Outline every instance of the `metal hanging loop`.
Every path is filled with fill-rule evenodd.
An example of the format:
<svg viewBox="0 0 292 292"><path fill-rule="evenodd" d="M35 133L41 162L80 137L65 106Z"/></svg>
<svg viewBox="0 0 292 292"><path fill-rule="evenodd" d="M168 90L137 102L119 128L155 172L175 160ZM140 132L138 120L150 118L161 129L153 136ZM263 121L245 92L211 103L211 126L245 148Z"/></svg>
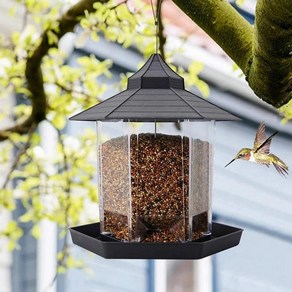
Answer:
<svg viewBox="0 0 292 292"><path fill-rule="evenodd" d="M155 51L157 55L158 54L159 46L159 19L161 15L161 12L162 0L157 0L157 9L155 14L153 0L151 0L151 5L154 21L156 28L155 43L156 47Z"/></svg>

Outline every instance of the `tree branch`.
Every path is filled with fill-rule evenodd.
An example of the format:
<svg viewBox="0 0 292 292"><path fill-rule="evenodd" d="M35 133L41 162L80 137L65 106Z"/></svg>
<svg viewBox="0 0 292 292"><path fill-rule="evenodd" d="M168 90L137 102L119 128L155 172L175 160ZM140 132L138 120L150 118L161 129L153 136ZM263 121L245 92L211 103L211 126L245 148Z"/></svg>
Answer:
<svg viewBox="0 0 292 292"><path fill-rule="evenodd" d="M29 148L32 136L35 130L35 128L33 124L32 124L28 131L28 137L26 143L22 145L22 146L19 150L12 164L4 182L2 186L2 189L5 189L10 180L11 175L18 165L19 162L22 155L25 154L27 149Z"/></svg>
<svg viewBox="0 0 292 292"><path fill-rule="evenodd" d="M214 39L239 67L243 71L250 86L258 97L262 99L266 102L276 107L286 104L292 97L291 54L292 16L292 8L290 0L269 1L270 0L258 0L257 3L255 28L253 32L252 26L225 0L195 0L191 1L173 0L194 22L207 32L210 37Z"/></svg>
<svg viewBox="0 0 292 292"><path fill-rule="evenodd" d="M177 0L173 1L221 47L240 68L245 75L249 71L250 61L252 58L252 49L253 27L225 0L195 0L191 1Z"/></svg>
<svg viewBox="0 0 292 292"><path fill-rule="evenodd" d="M291 53L292 39L292 6L290 0L280 0L276 1L262 0L257 0L254 39L254 53L253 60L248 78L249 83L254 92L265 101L276 107L279 107L287 103L292 97L292 75L291 71L292 65Z"/></svg>
<svg viewBox="0 0 292 292"><path fill-rule="evenodd" d="M44 89L43 78L41 67L42 58L47 54L48 50L57 44L50 44L46 30L42 36L41 43L31 56L28 58L26 66L25 74L27 81L27 87L31 93L30 99L32 106L32 113L26 120L12 127L0 131L0 142L8 139L10 133L15 132L21 134L27 133L33 124L38 124L46 118L47 106L46 94ZM85 11L94 12L93 3L98 2L106 3L109 0L82 0L66 12L59 21L59 32L56 34L59 39L68 32L72 31L77 23L80 21L80 17L84 15Z"/></svg>

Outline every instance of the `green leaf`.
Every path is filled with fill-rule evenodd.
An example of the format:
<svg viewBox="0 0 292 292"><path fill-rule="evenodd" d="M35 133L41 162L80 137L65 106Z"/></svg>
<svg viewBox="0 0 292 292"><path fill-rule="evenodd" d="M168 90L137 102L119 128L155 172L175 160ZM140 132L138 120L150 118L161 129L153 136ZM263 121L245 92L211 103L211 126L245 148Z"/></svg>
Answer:
<svg viewBox="0 0 292 292"><path fill-rule="evenodd" d="M63 266L58 266L57 271L58 273L62 274L66 273L67 269Z"/></svg>
<svg viewBox="0 0 292 292"><path fill-rule="evenodd" d="M91 34L91 39L96 42L100 41L99 40L99 37L96 31L92 31Z"/></svg>
<svg viewBox="0 0 292 292"><path fill-rule="evenodd" d="M48 41L50 45L57 44L59 39L58 40L58 36L51 30L49 30L48 32L47 30Z"/></svg>
<svg viewBox="0 0 292 292"><path fill-rule="evenodd" d="M64 115L56 113L53 119L52 118L52 123L56 128L60 130L64 128L66 124L66 117L64 117Z"/></svg>
<svg viewBox="0 0 292 292"><path fill-rule="evenodd" d="M103 5L105 5L99 2L95 2L93 5L94 9L98 11L98 10L103 9Z"/></svg>
<svg viewBox="0 0 292 292"><path fill-rule="evenodd" d="M131 14L130 14L126 4L121 4L123 5L119 5L116 9L116 12L119 18L122 19L127 20Z"/></svg>
<svg viewBox="0 0 292 292"><path fill-rule="evenodd" d="M235 1L238 6L243 6L246 1L247 0L237 0Z"/></svg>
<svg viewBox="0 0 292 292"><path fill-rule="evenodd" d="M80 22L81 27L85 29L90 28L91 24L89 20L87 18L83 18Z"/></svg>
<svg viewBox="0 0 292 292"><path fill-rule="evenodd" d="M33 217L33 214L30 212L28 212L26 213L20 217L19 216L19 221L21 222L25 222L23 223L31 221Z"/></svg>
<svg viewBox="0 0 292 292"><path fill-rule="evenodd" d="M18 32L13 32L11 36L12 42L14 45L18 45L20 38L20 33Z"/></svg>
<svg viewBox="0 0 292 292"><path fill-rule="evenodd" d="M239 70L239 66L235 63L233 63L232 66L232 70L235 71Z"/></svg>
<svg viewBox="0 0 292 292"><path fill-rule="evenodd" d="M3 231L0 231L0 236L4 236L8 238L9 240L8 245L8 249L11 251L16 248L18 247L17 242L22 235L23 235L23 231L22 230L18 225L16 221L12 220L13 221L9 221L6 227Z"/></svg>
<svg viewBox="0 0 292 292"><path fill-rule="evenodd" d="M115 42L117 40L118 34L115 28L111 27L110 27L106 30L105 35L105 37L110 41Z"/></svg>
<svg viewBox="0 0 292 292"><path fill-rule="evenodd" d="M16 11L16 6L12 6L9 10L9 16L11 16L11 17L15 15Z"/></svg>
<svg viewBox="0 0 292 292"><path fill-rule="evenodd" d="M8 244L8 250L10 251L14 251L12 250L16 249L17 245L16 242L12 241L9 241Z"/></svg>
<svg viewBox="0 0 292 292"><path fill-rule="evenodd" d="M32 234L34 238L39 239L41 237L41 233L39 224L35 224L32 228L31 230L31 234Z"/></svg>
<svg viewBox="0 0 292 292"><path fill-rule="evenodd" d="M201 80L198 80L196 84L196 86L203 96L203 97L207 98L209 96L210 92L208 84Z"/></svg>
<svg viewBox="0 0 292 292"><path fill-rule="evenodd" d="M32 96L31 95L31 93L27 88L23 87L19 87L21 88L17 88L16 91L18 93L23 94L28 97Z"/></svg>
<svg viewBox="0 0 292 292"><path fill-rule="evenodd" d="M3 207L10 211L13 211L15 208L15 202L13 196L13 191L9 189L0 189L0 208L1 206Z"/></svg>
<svg viewBox="0 0 292 292"><path fill-rule="evenodd" d="M69 256L67 259L67 263L66 261L67 265L68 266L66 267L71 268L75 267L75 260L73 256Z"/></svg>
<svg viewBox="0 0 292 292"><path fill-rule="evenodd" d="M118 36L117 41L119 43L123 43L125 40L125 34L120 33Z"/></svg>
<svg viewBox="0 0 292 292"><path fill-rule="evenodd" d="M133 44L133 40L130 38L126 38L124 42L123 41L123 46L124 48L128 48Z"/></svg>
<svg viewBox="0 0 292 292"><path fill-rule="evenodd" d="M203 70L204 66L202 62L194 61L189 65L188 70L190 75L197 75Z"/></svg>

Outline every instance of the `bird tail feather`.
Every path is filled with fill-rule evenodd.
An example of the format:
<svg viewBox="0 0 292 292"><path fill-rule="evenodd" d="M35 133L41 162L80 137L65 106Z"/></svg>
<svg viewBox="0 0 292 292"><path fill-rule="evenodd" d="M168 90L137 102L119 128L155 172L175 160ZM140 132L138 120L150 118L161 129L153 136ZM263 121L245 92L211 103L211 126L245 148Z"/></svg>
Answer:
<svg viewBox="0 0 292 292"><path fill-rule="evenodd" d="M273 161L273 164L275 168L279 173L280 174L285 177L286 177L287 174L288 176L288 167L284 162L279 159L277 162L278 163L274 163Z"/></svg>

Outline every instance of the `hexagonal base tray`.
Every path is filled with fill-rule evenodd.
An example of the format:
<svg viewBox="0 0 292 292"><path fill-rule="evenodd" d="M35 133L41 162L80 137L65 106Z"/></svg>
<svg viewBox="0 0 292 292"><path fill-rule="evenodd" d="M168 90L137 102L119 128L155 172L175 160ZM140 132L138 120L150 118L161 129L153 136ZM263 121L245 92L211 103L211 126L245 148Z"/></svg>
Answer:
<svg viewBox="0 0 292 292"><path fill-rule="evenodd" d="M152 243L124 242L108 239L100 234L100 223L96 223L70 228L70 231L73 243L102 257L110 259L200 259L233 247L239 244L241 236L243 230L239 228L212 222L212 236L196 241L180 243Z"/></svg>

